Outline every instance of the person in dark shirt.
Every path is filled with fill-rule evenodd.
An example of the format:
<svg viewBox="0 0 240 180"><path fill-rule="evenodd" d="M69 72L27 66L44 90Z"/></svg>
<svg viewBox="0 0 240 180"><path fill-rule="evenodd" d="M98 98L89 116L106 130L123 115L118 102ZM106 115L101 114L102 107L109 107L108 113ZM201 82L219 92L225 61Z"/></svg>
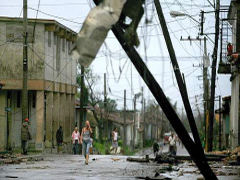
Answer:
<svg viewBox="0 0 240 180"><path fill-rule="evenodd" d="M63 139L63 133L62 126L60 126L56 133L57 147L57 151L59 154L60 150L61 145L62 147Z"/></svg>

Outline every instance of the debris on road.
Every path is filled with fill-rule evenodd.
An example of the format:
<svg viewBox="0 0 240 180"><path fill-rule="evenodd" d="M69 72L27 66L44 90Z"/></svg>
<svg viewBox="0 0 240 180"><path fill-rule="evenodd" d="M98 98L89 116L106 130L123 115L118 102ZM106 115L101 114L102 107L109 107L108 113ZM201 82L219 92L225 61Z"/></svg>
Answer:
<svg viewBox="0 0 240 180"><path fill-rule="evenodd" d="M117 158L110 158L114 161L119 161L121 159Z"/></svg>
<svg viewBox="0 0 240 180"><path fill-rule="evenodd" d="M149 159L145 158L139 158L133 157L129 157L128 156L127 161L134 162L146 163L150 161Z"/></svg>
<svg viewBox="0 0 240 180"><path fill-rule="evenodd" d="M19 164L23 162L36 161L43 161L43 157L38 155L33 155L25 156L21 154L4 154L0 155L0 164Z"/></svg>

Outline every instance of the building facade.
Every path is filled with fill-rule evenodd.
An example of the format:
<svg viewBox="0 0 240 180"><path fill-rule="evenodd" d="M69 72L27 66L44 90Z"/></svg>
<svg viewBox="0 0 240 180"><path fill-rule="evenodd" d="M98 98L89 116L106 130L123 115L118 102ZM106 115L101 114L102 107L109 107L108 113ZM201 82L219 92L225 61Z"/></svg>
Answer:
<svg viewBox="0 0 240 180"><path fill-rule="evenodd" d="M240 113L239 109L240 107L239 105L240 101L239 102L240 96L239 92L240 80L240 74L239 63L237 59L235 60L232 55L231 60L231 94L232 98L231 99L230 120L230 144L232 148L236 148L235 147L240 145L240 117L239 113ZM231 3L229 10L228 17L229 23L231 24L232 28L232 39L233 53L235 54L239 54L240 52L240 38L239 33L240 35L240 2L235 0L232 0Z"/></svg>
<svg viewBox="0 0 240 180"><path fill-rule="evenodd" d="M54 20L38 19L29 19L28 22L28 109L28 115L30 123L30 132L32 135L32 139L29 143L30 148L38 150L42 150L53 147L56 143L56 132L60 125L63 127L64 141L66 144L71 143L71 132L75 124L74 120L75 112L75 102L76 82L77 62L70 57L70 48L76 38L76 33ZM0 90L0 151L8 149L16 149L21 147L21 140L22 106L21 95L23 70L23 38L22 34L23 30L22 19L18 18L0 17L0 82L4 86Z"/></svg>

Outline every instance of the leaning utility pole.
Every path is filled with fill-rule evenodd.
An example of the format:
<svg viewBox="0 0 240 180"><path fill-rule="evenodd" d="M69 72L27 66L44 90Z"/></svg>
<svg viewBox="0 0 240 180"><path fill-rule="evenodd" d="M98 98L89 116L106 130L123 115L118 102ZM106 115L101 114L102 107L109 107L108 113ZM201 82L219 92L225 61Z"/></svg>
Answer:
<svg viewBox="0 0 240 180"><path fill-rule="evenodd" d="M134 47L129 45L125 39L124 32L120 24L116 23L112 28L112 31L128 56L136 69L159 104L161 107L167 118L176 132L178 136L186 148L190 155L193 161L195 162L205 179L217 180L216 176L207 162L206 159L199 155L201 152L198 146L191 138L188 133L186 129L179 118L176 112L173 108L162 89L140 56ZM96 5L98 5L100 1L93 0Z"/></svg>
<svg viewBox="0 0 240 180"><path fill-rule="evenodd" d="M216 73L216 69L218 50L219 30L219 18L220 4L220 0L216 0L216 4L215 17L216 18L215 25L215 41L214 48L212 56L212 71L211 76L212 74L211 81L211 95L210 100L209 117L209 123L208 140L208 150L211 151L212 151L213 147L213 129L214 113L214 109L215 93L215 89Z"/></svg>
<svg viewBox="0 0 240 180"><path fill-rule="evenodd" d="M80 87L81 85L80 89L81 87L80 102L80 117L79 128L81 132L82 126L83 128L84 114L84 97L85 93L84 90L85 92L84 77L84 73L85 69L84 66L81 65L81 82Z"/></svg>
<svg viewBox="0 0 240 180"><path fill-rule="evenodd" d="M124 112L123 116L124 120L124 148L126 148L127 142L127 131L126 127L127 129L126 118L126 90L124 90Z"/></svg>
<svg viewBox="0 0 240 180"><path fill-rule="evenodd" d="M169 54L172 64L177 82L179 89L183 102L186 112L189 124L193 135L194 141L198 147L201 154L200 154L205 160L204 153L201 143L198 131L193 114L190 103L188 98L187 89L182 77L179 66L177 60L175 52L173 46L168 30L166 23L161 6L159 0L154 0L154 2L157 12L159 19L164 37L165 38L166 44Z"/></svg>
<svg viewBox="0 0 240 180"><path fill-rule="evenodd" d="M22 96L22 120L23 122L25 118L28 118L28 47L27 36L28 38L27 26L28 22L27 21L27 0L23 0L23 79Z"/></svg>

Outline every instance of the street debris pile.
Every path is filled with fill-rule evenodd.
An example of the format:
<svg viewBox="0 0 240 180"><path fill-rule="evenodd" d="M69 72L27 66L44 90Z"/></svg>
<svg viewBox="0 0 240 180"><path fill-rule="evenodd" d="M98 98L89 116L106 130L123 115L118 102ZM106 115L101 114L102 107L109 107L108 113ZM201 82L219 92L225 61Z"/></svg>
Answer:
<svg viewBox="0 0 240 180"><path fill-rule="evenodd" d="M0 154L0 165L3 164L19 164L23 162L36 161L42 161L44 160L43 157L34 155L32 156L24 156L21 154Z"/></svg>
<svg viewBox="0 0 240 180"><path fill-rule="evenodd" d="M182 176L194 175L199 176L199 179L203 178L200 172L193 162L190 156L186 155L182 155L172 156L167 152L155 155L155 158L151 158L147 155L144 157L128 157L126 161L133 162L142 163L157 164L154 172L152 172L152 176L139 176L135 178L142 179L169 179L176 178ZM240 147L238 147L233 150L215 151L210 153L206 153L206 158L214 173L218 176L227 176L240 177Z"/></svg>
<svg viewBox="0 0 240 180"><path fill-rule="evenodd" d="M225 156L225 158L223 160L225 164L234 165L240 165L240 146L238 147L237 147L231 151L230 150L216 151L210 153L213 154L219 157L221 156Z"/></svg>

